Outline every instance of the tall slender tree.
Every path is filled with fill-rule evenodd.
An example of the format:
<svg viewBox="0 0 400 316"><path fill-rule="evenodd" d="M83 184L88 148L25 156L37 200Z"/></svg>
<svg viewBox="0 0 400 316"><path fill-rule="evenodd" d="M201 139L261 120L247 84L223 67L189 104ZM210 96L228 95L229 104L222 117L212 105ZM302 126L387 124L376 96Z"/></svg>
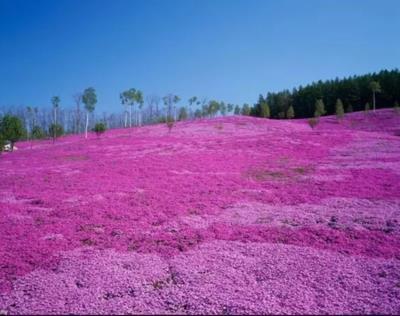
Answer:
<svg viewBox="0 0 400 316"><path fill-rule="evenodd" d="M57 112L59 107L60 101L60 97L58 96L53 96L51 100L52 106L53 106L54 114L54 125L57 126ZM54 127L53 140L54 142L55 140L57 135L56 134L56 130Z"/></svg>
<svg viewBox="0 0 400 316"><path fill-rule="evenodd" d="M144 102L143 93L139 90L137 90L135 96L135 101L138 105L139 112L138 114L139 116L138 123L140 127L142 124L142 110Z"/></svg>
<svg viewBox="0 0 400 316"><path fill-rule="evenodd" d="M376 109L376 93L382 92L381 91L381 87L379 82L375 81L371 81L369 85L370 90L372 91L373 97L373 109L374 113Z"/></svg>
<svg viewBox="0 0 400 316"><path fill-rule="evenodd" d="M193 111L192 107L194 103L195 104L197 100L197 98L198 97L194 96L190 98L189 97L188 103L189 101L189 118L192 118L193 116Z"/></svg>
<svg viewBox="0 0 400 316"><path fill-rule="evenodd" d="M136 101L137 97L137 93L136 89L132 88L130 89L125 91L120 94L120 98L122 103L125 107L125 128L127 125L127 114L126 107L129 107L129 127L132 127L132 108L134 105Z"/></svg>
<svg viewBox="0 0 400 316"><path fill-rule="evenodd" d="M90 87L86 89L85 88L82 98L82 102L84 103L86 111L86 117L85 134L85 138L89 137L88 136L89 115L90 112L91 114L94 110L97 102L97 97L95 89L91 87Z"/></svg>
<svg viewBox="0 0 400 316"><path fill-rule="evenodd" d="M80 107L82 100L82 93L77 93L73 95L73 97L76 107L76 120L75 125L76 129L76 133L80 134L81 118L81 111Z"/></svg>

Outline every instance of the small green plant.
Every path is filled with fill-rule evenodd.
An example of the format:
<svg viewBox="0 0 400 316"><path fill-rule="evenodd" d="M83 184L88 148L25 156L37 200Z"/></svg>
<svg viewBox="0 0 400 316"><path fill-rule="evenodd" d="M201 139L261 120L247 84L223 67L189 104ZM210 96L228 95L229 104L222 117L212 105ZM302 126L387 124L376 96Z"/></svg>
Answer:
<svg viewBox="0 0 400 316"><path fill-rule="evenodd" d="M313 129L318 125L319 121L320 120L316 117L311 117L313 118L309 118L308 121L309 126Z"/></svg>
<svg viewBox="0 0 400 316"><path fill-rule="evenodd" d="M93 129L94 132L96 132L96 135L99 137L105 132L107 128L106 129L106 124L102 122L98 122L100 123L96 123Z"/></svg>

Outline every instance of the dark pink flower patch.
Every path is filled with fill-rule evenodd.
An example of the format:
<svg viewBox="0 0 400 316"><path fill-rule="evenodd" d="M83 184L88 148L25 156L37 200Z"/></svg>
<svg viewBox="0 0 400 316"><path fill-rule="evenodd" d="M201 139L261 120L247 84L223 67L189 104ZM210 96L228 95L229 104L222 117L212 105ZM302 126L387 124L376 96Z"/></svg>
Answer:
<svg viewBox="0 0 400 316"><path fill-rule="evenodd" d="M87 140L77 136L67 136L54 143L47 141L18 144L19 151L0 156L0 313L227 313L399 313L400 307L399 253L400 249L400 138L394 134L398 123L389 110L380 110L366 119L362 113L351 114L353 122L337 124L334 117L322 118L320 124L312 131L305 120L278 121L244 117L233 117L177 123L169 134L165 125L107 131L99 140L94 134Z"/></svg>

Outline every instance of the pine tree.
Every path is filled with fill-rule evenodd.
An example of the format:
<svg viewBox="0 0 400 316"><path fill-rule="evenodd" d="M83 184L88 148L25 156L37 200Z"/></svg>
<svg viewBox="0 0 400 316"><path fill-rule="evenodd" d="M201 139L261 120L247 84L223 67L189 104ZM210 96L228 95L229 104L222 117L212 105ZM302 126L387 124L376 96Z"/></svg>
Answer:
<svg viewBox="0 0 400 316"><path fill-rule="evenodd" d="M314 117L318 117L322 116L326 114L325 106L323 100L321 99L317 99L315 103L315 108Z"/></svg>
<svg viewBox="0 0 400 316"><path fill-rule="evenodd" d="M293 119L295 116L295 114L293 106L290 106L288 110L287 109L286 117L289 119Z"/></svg>
<svg viewBox="0 0 400 316"><path fill-rule="evenodd" d="M269 118L270 116L270 109L268 103L264 101L260 105L260 116L264 118Z"/></svg>
<svg viewBox="0 0 400 316"><path fill-rule="evenodd" d="M344 109L343 104L341 100L342 99L337 99L336 104L336 116L338 120L339 120L343 119L345 112L344 114Z"/></svg>

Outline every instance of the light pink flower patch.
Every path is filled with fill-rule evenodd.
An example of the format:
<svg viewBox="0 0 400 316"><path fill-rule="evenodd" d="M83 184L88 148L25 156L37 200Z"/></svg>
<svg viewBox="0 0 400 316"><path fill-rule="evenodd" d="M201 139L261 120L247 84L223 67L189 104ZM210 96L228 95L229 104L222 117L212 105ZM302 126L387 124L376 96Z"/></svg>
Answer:
<svg viewBox="0 0 400 316"><path fill-rule="evenodd" d="M108 131L99 138L91 134L88 141L80 136L67 136L55 141L26 142L19 143L17 152L4 154L0 158L0 311L10 313L330 313L399 313L399 307L400 213L400 139L397 135L399 122L391 110L380 110L367 118L361 113L348 114L341 124L333 117L324 117L313 131L304 120L273 120L245 117L231 117L176 123L170 133L165 125ZM124 268L126 261L132 268Z"/></svg>

